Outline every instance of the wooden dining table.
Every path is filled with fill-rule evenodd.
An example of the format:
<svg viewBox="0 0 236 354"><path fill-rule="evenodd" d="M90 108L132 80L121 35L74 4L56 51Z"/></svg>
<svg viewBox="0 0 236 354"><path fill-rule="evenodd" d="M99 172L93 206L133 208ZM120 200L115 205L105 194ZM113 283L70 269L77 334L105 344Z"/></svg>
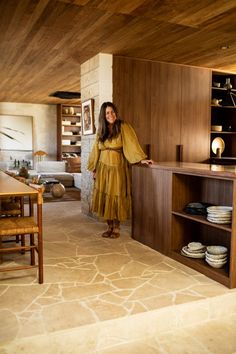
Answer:
<svg viewBox="0 0 236 354"><path fill-rule="evenodd" d="M24 206L24 202L23 203L24 212L30 216L34 216L37 223L39 230L40 240L40 246L39 244L41 255L42 255L42 205L43 201L42 197L42 193L38 190L21 182L15 178L0 170L0 201L7 198L16 197L20 197L24 201L29 205L28 212ZM41 262L40 269L42 269L42 256L39 256L39 261ZM36 215L34 206L36 203ZM1 218L0 220L0 231L1 229ZM42 273L40 276L42 279Z"/></svg>

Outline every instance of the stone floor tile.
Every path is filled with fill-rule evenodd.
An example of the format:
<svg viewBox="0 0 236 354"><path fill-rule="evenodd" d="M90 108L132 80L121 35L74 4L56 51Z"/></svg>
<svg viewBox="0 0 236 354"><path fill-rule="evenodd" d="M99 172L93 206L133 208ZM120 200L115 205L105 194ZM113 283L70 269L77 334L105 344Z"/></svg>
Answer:
<svg viewBox="0 0 236 354"><path fill-rule="evenodd" d="M0 337L4 337L8 344L0 346L0 353L5 351L9 354L24 352L35 354L40 353L77 353L117 353L160 353L181 353L181 346L186 348L186 353L196 349L205 351L216 350L212 343L218 343L213 336L214 332L220 334L220 322L213 322L224 318L224 309L228 313L236 313L236 289L231 290L195 271L137 242L130 237L130 223L121 226L121 237L117 239L105 239L100 235L106 228L106 224L81 214L80 202L61 203L49 203L43 205L44 240L44 284L38 285L36 270L0 273L0 317L4 325L0 325ZM227 351L233 349L231 328L236 332L233 321L221 324L229 330L221 342L228 341ZM28 262L28 254L24 255L8 255L3 266L10 262ZM176 348L164 335L167 331L176 342ZM183 327L189 328L189 332L181 331Z"/></svg>

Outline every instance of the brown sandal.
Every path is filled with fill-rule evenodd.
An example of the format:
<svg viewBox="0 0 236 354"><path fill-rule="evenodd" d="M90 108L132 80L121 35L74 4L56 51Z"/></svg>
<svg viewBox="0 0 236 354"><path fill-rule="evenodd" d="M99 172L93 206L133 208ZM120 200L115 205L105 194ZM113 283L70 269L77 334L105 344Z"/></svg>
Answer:
<svg viewBox="0 0 236 354"><path fill-rule="evenodd" d="M113 229L113 230L110 235L110 238L119 238L120 236L120 234L119 229Z"/></svg>
<svg viewBox="0 0 236 354"><path fill-rule="evenodd" d="M110 238L113 231L112 229L108 229L108 230L102 233L102 237L109 238Z"/></svg>

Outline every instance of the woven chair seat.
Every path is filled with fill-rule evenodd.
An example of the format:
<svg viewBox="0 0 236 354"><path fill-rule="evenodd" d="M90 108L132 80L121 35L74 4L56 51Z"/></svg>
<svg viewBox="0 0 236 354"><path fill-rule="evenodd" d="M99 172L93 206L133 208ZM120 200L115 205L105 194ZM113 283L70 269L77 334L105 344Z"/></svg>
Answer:
<svg viewBox="0 0 236 354"><path fill-rule="evenodd" d="M34 219L34 217L22 217L18 218L12 217L8 217L10 218L1 218L0 221L0 236L18 235L23 234L30 234L37 233L39 232L39 228L36 223Z"/></svg>
<svg viewBox="0 0 236 354"><path fill-rule="evenodd" d="M11 209L7 210L3 209L0 211L0 215L3 216L16 216L21 215L21 210L17 209L13 209L9 210Z"/></svg>
<svg viewBox="0 0 236 354"><path fill-rule="evenodd" d="M21 206L20 202L16 200L18 198L11 199L7 198L9 199L1 199L1 205L0 212L0 216L18 216L22 214Z"/></svg>

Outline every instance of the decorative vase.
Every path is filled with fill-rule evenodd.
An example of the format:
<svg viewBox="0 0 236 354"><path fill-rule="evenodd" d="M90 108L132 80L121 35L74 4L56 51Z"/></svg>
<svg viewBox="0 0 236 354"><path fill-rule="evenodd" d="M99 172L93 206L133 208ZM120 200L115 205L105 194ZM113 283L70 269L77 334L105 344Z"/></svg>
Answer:
<svg viewBox="0 0 236 354"><path fill-rule="evenodd" d="M64 185L63 185L60 183L56 184L54 184L51 189L51 195L52 193L53 197L58 198L62 198L65 193L65 189Z"/></svg>
<svg viewBox="0 0 236 354"><path fill-rule="evenodd" d="M20 168L19 172L18 176L19 174L19 177L23 177L27 179L28 177L29 179L29 174L27 168L23 166L23 167Z"/></svg>
<svg viewBox="0 0 236 354"><path fill-rule="evenodd" d="M228 90L232 89L232 85L230 81L230 78L226 78L226 81L224 85L224 88Z"/></svg>

